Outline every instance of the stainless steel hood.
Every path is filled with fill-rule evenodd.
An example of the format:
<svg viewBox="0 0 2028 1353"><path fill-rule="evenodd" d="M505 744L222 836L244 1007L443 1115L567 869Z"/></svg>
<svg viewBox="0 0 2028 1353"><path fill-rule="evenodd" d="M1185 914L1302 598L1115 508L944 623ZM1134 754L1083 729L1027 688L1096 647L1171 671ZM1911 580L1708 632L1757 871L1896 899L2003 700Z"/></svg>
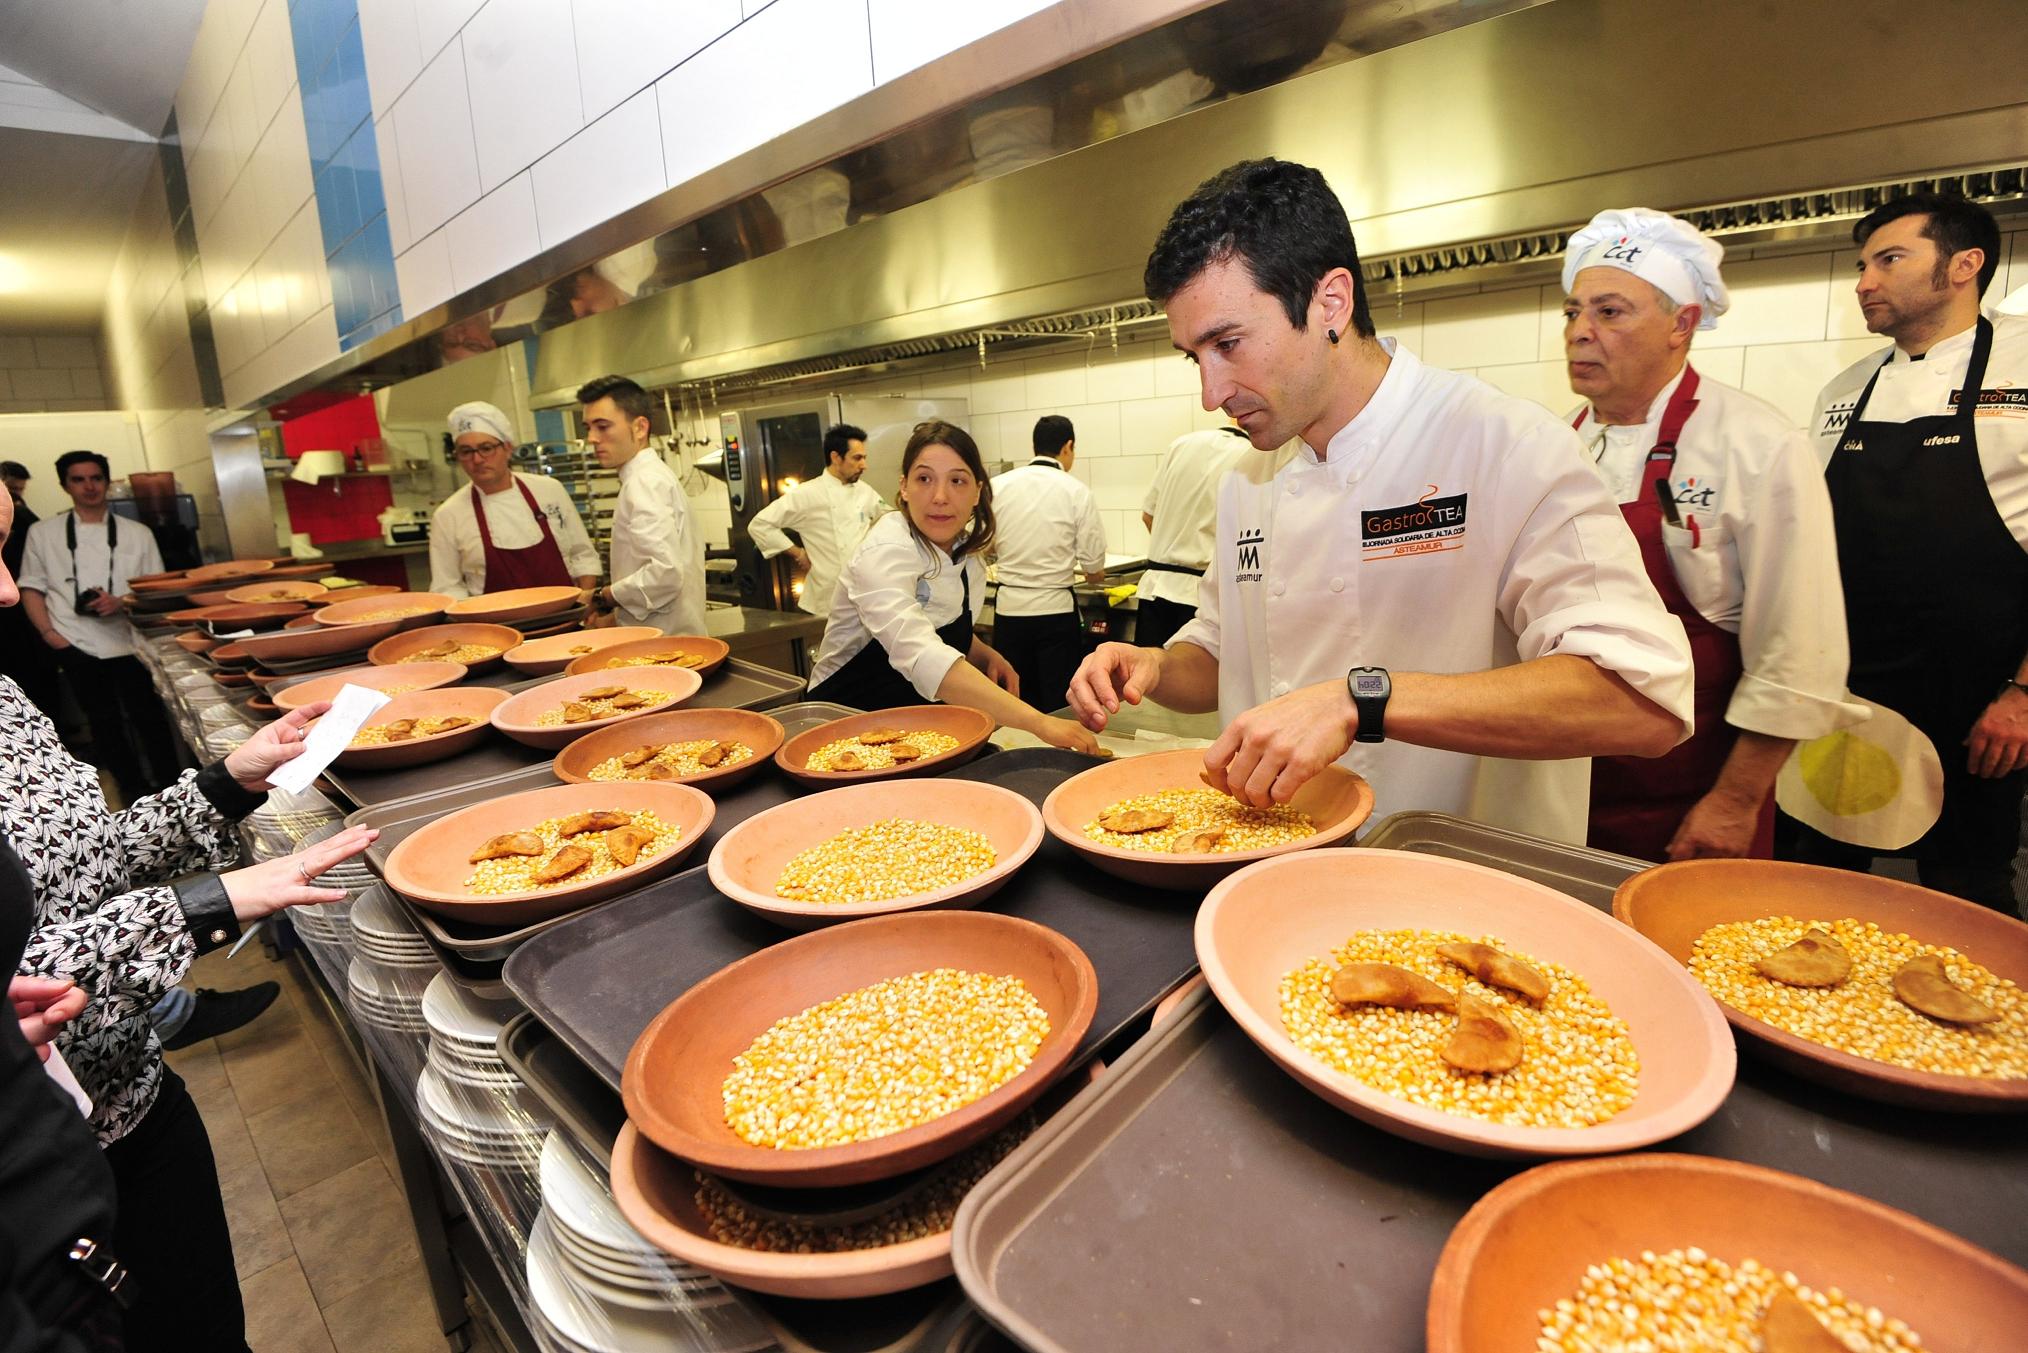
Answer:
<svg viewBox="0 0 2028 1353"><path fill-rule="evenodd" d="M1572 226L1606 205L1644 204L1677 210L2006 166L2028 160L2028 27L1991 0L1939 0L1919 8L1888 0L1555 0L1332 67L1019 170L673 288L545 334L532 380L536 406L565 405L583 378L614 370L661 387L1136 299L1146 251L1171 205L1216 168L1243 158L1275 154L1322 167L1353 215L1363 256L1371 258Z"/></svg>

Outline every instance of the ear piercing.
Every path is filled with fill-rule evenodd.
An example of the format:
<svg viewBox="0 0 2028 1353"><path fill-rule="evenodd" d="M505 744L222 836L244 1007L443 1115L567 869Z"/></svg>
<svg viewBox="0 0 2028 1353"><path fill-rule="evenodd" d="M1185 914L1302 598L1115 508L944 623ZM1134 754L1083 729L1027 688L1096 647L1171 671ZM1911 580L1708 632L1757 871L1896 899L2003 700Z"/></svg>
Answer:
<svg viewBox="0 0 2028 1353"><path fill-rule="evenodd" d="M1327 336L1330 343L1334 346L1338 344L1340 340L1338 331L1334 329L1327 329Z"/></svg>

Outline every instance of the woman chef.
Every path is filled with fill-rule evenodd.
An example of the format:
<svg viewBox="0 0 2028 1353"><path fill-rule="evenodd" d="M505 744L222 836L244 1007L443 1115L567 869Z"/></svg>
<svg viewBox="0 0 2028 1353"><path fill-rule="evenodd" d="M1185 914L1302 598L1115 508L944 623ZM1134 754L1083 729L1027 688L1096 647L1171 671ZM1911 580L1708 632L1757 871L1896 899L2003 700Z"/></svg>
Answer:
<svg viewBox="0 0 2028 1353"><path fill-rule="evenodd" d="M1097 740L1074 722L1040 714L1008 689L1017 683L1008 662L972 633L973 607L984 594L983 555L990 549L994 532L990 487L976 443L965 430L942 421L917 426L904 451L898 510L884 515L869 531L841 574L807 697L871 710L933 701L968 706L1062 748L1095 753Z"/></svg>

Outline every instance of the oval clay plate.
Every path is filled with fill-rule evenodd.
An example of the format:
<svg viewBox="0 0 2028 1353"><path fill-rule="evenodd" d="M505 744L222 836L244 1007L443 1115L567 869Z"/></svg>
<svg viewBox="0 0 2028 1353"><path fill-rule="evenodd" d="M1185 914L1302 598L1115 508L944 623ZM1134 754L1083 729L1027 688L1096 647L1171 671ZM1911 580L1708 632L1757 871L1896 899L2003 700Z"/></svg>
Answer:
<svg viewBox="0 0 2028 1353"><path fill-rule="evenodd" d="M707 739L740 743L752 749L754 755L735 764L708 769L699 774L666 781L723 789L762 769L786 735L780 723L764 714L738 709L681 709L645 715L584 734L567 745L555 758L552 768L558 779L571 783L590 783L590 772L607 760L645 746Z"/></svg>
<svg viewBox="0 0 2028 1353"><path fill-rule="evenodd" d="M343 686L350 684L386 691L396 686L411 690L424 690L453 685L465 677L467 669L456 663L415 663L396 666L363 666L350 668L298 684L274 689L271 698L283 710L292 710L317 701L334 699ZM406 691L393 691L398 696Z"/></svg>
<svg viewBox="0 0 2028 1353"><path fill-rule="evenodd" d="M997 726L990 715L959 705L925 704L885 709L839 719L805 731L788 740L775 755L776 764L793 779L810 787L829 788L877 780L941 773L974 757ZM881 729L943 733L958 739L955 748L905 764L863 771L818 771L807 768L808 757L827 745Z"/></svg>
<svg viewBox="0 0 2028 1353"><path fill-rule="evenodd" d="M446 617L454 622L503 624L512 621L529 620L567 609L577 602L582 593L576 586L548 586L505 590L452 601L445 608Z"/></svg>
<svg viewBox="0 0 2028 1353"><path fill-rule="evenodd" d="M633 665L662 665L677 666L696 671L700 677L709 677L729 656L730 647L724 640L707 636L659 635L637 639L573 659L565 670L570 676L597 670L625 669L629 660L652 657L673 659L681 655L686 660Z"/></svg>
<svg viewBox="0 0 2028 1353"><path fill-rule="evenodd" d="M576 628L538 637L525 637L505 655L507 664L532 675L551 675L565 671L573 661L603 649L636 640L659 636L660 632L652 627L632 626L595 629Z"/></svg>
<svg viewBox="0 0 2028 1353"><path fill-rule="evenodd" d="M445 624L406 630L374 643L368 651L368 662L381 665L404 663L423 651L448 645L489 647L499 650L493 655L464 664L472 671L487 670L499 663L505 652L521 642L522 636L510 627L490 624Z"/></svg>
<svg viewBox="0 0 2028 1353"><path fill-rule="evenodd" d="M508 697L505 691L482 687L447 687L407 692L396 696L367 720L361 731L405 720L460 716L472 721L462 728L365 747L349 747L335 758L338 766L361 770L388 770L440 761L467 750L492 735L489 717L492 708Z"/></svg>
<svg viewBox="0 0 2028 1353"><path fill-rule="evenodd" d="M493 725L506 735L531 747L558 750L588 733L629 720L668 711L695 695L703 682L695 673L676 669L647 668L624 674L597 673L579 677L562 677L517 693L493 711ZM579 698L584 692L616 684L632 690L654 690L670 692L674 700L579 723L548 725L537 722L544 712L560 709Z"/></svg>

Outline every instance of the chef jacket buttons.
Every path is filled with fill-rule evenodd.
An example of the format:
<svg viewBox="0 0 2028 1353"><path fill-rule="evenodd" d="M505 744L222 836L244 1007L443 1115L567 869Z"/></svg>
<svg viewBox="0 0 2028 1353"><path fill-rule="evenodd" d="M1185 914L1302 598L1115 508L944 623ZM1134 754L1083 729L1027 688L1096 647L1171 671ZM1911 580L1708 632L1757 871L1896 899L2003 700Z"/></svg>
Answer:
<svg viewBox="0 0 2028 1353"><path fill-rule="evenodd" d="M1291 480L1287 486L1287 492L1293 496L1299 495L1300 489L1298 484Z"/></svg>
<svg viewBox="0 0 2028 1353"><path fill-rule="evenodd" d="M1286 682L1278 681L1272 684L1272 694L1278 697L1287 694L1289 688Z"/></svg>
<svg viewBox="0 0 2028 1353"><path fill-rule="evenodd" d="M1344 589L1344 580L1340 577L1332 577L1329 582L1329 589L1334 593L1341 593Z"/></svg>
<svg viewBox="0 0 2028 1353"><path fill-rule="evenodd" d="M1274 596L1279 597L1285 593L1286 587L1285 582L1278 580L1272 584L1271 592Z"/></svg>

